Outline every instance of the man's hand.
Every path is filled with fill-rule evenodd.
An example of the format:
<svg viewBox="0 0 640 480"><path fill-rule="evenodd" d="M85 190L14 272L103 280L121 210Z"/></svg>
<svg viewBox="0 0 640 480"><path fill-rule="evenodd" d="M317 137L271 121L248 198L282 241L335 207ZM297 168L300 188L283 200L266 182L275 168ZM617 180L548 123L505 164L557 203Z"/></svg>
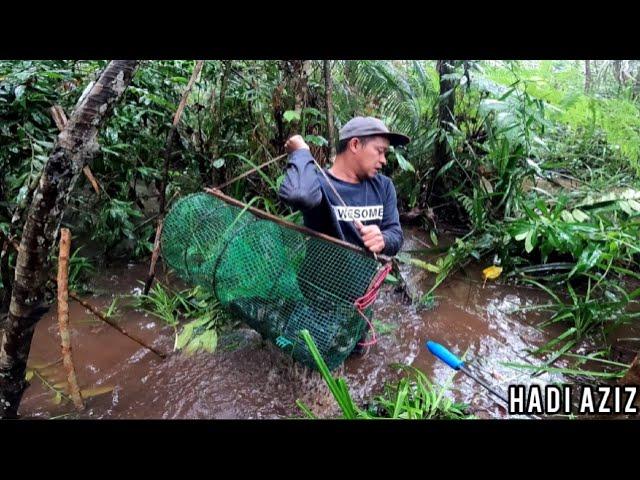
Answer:
<svg viewBox="0 0 640 480"><path fill-rule="evenodd" d="M367 226L363 225L359 222L354 222L359 231L362 237L365 247L369 249L372 253L378 253L382 252L385 246L384 239L380 230L377 225L369 225Z"/></svg>
<svg viewBox="0 0 640 480"><path fill-rule="evenodd" d="M308 144L306 143L301 135L295 135L290 137L285 144L285 149L287 153L291 153L297 150L301 149L305 149L309 150Z"/></svg>

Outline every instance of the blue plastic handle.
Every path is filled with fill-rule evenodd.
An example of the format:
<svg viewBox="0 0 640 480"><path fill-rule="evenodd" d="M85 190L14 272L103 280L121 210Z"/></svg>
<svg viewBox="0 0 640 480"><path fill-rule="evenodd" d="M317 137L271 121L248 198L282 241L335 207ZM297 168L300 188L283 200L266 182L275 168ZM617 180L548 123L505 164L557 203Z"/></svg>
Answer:
<svg viewBox="0 0 640 480"><path fill-rule="evenodd" d="M440 344L432 341L428 341L426 345L429 351L438 358L444 362L453 369L458 370L464 366L464 362L448 350L447 348Z"/></svg>

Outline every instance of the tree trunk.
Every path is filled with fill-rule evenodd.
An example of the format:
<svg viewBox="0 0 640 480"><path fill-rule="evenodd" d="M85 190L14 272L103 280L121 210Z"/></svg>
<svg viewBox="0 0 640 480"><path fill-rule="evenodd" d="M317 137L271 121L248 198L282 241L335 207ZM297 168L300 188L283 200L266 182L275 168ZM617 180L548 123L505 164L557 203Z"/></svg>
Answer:
<svg viewBox="0 0 640 480"><path fill-rule="evenodd" d="M2 284L2 290L0 294L0 315L8 311L11 295L12 285L9 268L9 239L5 237L3 233L0 230L0 281ZM0 330L0 339L2 334Z"/></svg>
<svg viewBox="0 0 640 480"><path fill-rule="evenodd" d="M455 70L455 65L453 60L438 60L436 66L440 79L440 94L438 110L438 122L439 132L435 143L434 160L434 170L429 180L427 191L425 197L425 204L429 202L435 186L435 177L439 170L448 162L450 157L446 140L443 134L451 130L449 123L453 123L454 119L453 115L455 104L455 80L444 76L452 74Z"/></svg>
<svg viewBox="0 0 640 480"><path fill-rule="evenodd" d="M282 66L284 74L284 84L289 96L285 101L285 105L291 107L284 109L296 111L301 117L308 100L308 79L311 62L308 60L288 60L282 62ZM302 130L302 126L300 121L294 120L285 125L284 130L284 138L285 140L295 133L303 136L307 133Z"/></svg>
<svg viewBox="0 0 640 480"><path fill-rule="evenodd" d="M7 241L12 241L20 233L20 229L23 216L23 213L33 198L33 194L39 184L40 176L33 179L28 186L27 193L16 207L13 213L7 237ZM3 297L0 301L0 311L8 309L11 297L13 285L13 281L10 274L11 266L9 259L9 249L4 244L0 253L0 274L4 289Z"/></svg>
<svg viewBox="0 0 640 480"><path fill-rule="evenodd" d="M640 94L640 66L637 71L633 89L633 98L636 99Z"/></svg>
<svg viewBox="0 0 640 480"><path fill-rule="evenodd" d="M114 60L109 63L95 84L82 95L65 129L59 134L52 153L46 163L28 213L22 236L16 264L15 278L9 312L9 320L0 345L0 418L15 417L26 385L24 375L35 325L45 311L42 307L43 290L48 274L48 255L57 236L63 213L74 185L85 164L98 151L97 136L99 127L109 115L129 84L138 64L138 60Z"/></svg>
<svg viewBox="0 0 640 480"><path fill-rule="evenodd" d="M283 99L284 83L282 80L275 88L272 94L272 107L274 120L276 127L275 135L273 141L273 147L276 152L280 152L284 151L285 135L284 117L283 117L285 109Z"/></svg>
<svg viewBox="0 0 640 480"><path fill-rule="evenodd" d="M294 107L295 111L301 114L303 109L307 104L308 96L308 79L311 62L308 60L297 60L288 62L290 68L288 71L290 75L289 81L295 96L295 102Z"/></svg>
<svg viewBox="0 0 640 480"><path fill-rule="evenodd" d="M4 188L4 183L1 179L0 182L0 203L5 203L5 195L4 191L5 187ZM5 206L7 214L11 213L10 212L9 208Z"/></svg>
<svg viewBox="0 0 640 480"><path fill-rule="evenodd" d="M590 60L585 60L585 93L589 93L591 89L592 85L592 76L591 69Z"/></svg>
<svg viewBox="0 0 640 480"><path fill-rule="evenodd" d="M329 158L332 159L336 154L336 148L334 126L334 121L333 117L334 115L332 97L332 81L330 61L325 59L324 64L324 74L326 106L327 128L327 139L329 143Z"/></svg>
<svg viewBox="0 0 640 480"><path fill-rule="evenodd" d="M622 74L621 75L622 66L622 62L618 60L614 60L613 65L614 75L618 84L618 91L619 93L623 85Z"/></svg>

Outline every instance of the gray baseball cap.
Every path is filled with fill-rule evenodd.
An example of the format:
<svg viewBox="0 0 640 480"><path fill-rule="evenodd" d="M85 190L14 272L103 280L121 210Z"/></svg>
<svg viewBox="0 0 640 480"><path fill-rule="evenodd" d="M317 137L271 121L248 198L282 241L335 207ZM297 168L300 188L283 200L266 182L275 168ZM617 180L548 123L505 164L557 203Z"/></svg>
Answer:
<svg viewBox="0 0 640 480"><path fill-rule="evenodd" d="M400 146L405 145L410 142L410 137L398 133L390 132L381 120L373 117L363 117L359 116L351 119L340 129L339 136L339 140L343 140L355 137L376 135L388 138L392 146Z"/></svg>

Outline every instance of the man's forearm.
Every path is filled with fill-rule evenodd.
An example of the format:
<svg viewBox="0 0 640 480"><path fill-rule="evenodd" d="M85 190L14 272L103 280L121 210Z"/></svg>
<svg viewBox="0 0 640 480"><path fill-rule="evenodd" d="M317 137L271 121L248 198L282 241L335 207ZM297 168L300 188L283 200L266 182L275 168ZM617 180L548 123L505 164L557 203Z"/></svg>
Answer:
<svg viewBox="0 0 640 480"><path fill-rule="evenodd" d="M403 236L401 228L393 228L382 231L382 235L385 243L385 246L382 253L389 256L393 256L397 254L400 250L402 246L403 242Z"/></svg>
<svg viewBox="0 0 640 480"><path fill-rule="evenodd" d="M383 253L390 256L396 255L400 250L403 244L404 239L401 225L399 219L399 214L397 206L397 197L394 185L389 181L387 187L387 194L384 207L385 217L382 223L381 229L385 245Z"/></svg>
<svg viewBox="0 0 640 480"><path fill-rule="evenodd" d="M322 199L322 195L313 157L308 149L300 149L293 152L290 156L289 161L284 180L279 191L280 198L295 209L306 210L316 207Z"/></svg>

